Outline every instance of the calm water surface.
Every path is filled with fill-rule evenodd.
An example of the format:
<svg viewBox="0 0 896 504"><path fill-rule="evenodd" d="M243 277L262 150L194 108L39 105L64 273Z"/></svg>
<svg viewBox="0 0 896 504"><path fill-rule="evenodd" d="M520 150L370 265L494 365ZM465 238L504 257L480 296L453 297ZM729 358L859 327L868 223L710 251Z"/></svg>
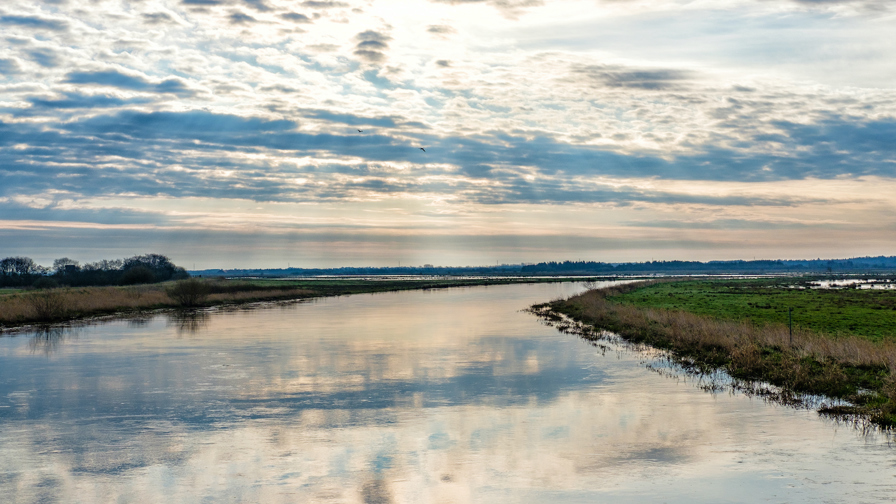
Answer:
<svg viewBox="0 0 896 504"><path fill-rule="evenodd" d="M645 368L642 355L613 350L604 353L573 336L560 334L520 309L581 290L576 284L533 284L350 296L302 304L213 313L193 318L164 316L88 326L66 334L25 334L0 338L0 502L162 502L483 503L506 502L892 502L896 493L896 447L817 417L816 413L773 406L743 396L705 393L689 381L666 377Z"/></svg>

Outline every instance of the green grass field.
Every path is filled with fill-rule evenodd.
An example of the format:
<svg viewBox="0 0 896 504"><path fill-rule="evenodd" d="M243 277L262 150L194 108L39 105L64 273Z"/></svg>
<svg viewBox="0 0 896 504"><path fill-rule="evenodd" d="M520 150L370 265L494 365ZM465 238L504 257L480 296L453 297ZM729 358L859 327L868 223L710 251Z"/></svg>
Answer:
<svg viewBox="0 0 896 504"><path fill-rule="evenodd" d="M896 291L880 289L811 289L815 279L802 278L685 280L664 279L592 290L579 295L534 306L533 312L551 322L564 324L561 314L595 329L610 331L627 341L665 349L682 368L700 374L709 374L721 368L732 377L746 382L745 390L750 390L758 383L770 383L781 388L776 391L762 391L763 396L787 404L799 404L801 394L819 395L846 400L848 404L819 407L820 413L860 420L888 430L896 428ZM588 339L601 339L602 332L584 331L580 335ZM793 309L793 331L787 327L789 307Z"/></svg>
<svg viewBox="0 0 896 504"><path fill-rule="evenodd" d="M695 280L658 283L613 297L611 301L638 306L680 310L721 319L748 320L758 324L788 324L788 308L792 308L793 326L832 336L857 335L873 341L896 340L896 290L864 289L809 289L807 280L787 278L727 280Z"/></svg>

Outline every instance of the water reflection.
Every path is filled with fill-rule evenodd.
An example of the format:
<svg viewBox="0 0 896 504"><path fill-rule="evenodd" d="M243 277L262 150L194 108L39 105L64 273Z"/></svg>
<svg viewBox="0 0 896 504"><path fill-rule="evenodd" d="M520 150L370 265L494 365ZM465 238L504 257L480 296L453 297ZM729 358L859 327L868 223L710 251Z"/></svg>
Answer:
<svg viewBox="0 0 896 504"><path fill-rule="evenodd" d="M126 320L128 327L135 328L140 328L145 327L149 325L154 318L150 316L134 316L130 317Z"/></svg>
<svg viewBox="0 0 896 504"><path fill-rule="evenodd" d="M195 335L207 327L210 316L208 312L197 310L185 310L166 314L169 326L175 327L178 335Z"/></svg>
<svg viewBox="0 0 896 504"><path fill-rule="evenodd" d="M48 356L57 351L60 345L68 338L72 338L77 336L77 332L75 328L64 326L43 326L34 330L28 341L28 346L32 353L39 353Z"/></svg>
<svg viewBox="0 0 896 504"><path fill-rule="evenodd" d="M711 394L645 370L637 355L620 351L607 342L601 349L545 326L519 308L570 293L567 287L536 285L346 297L299 305L198 315L197 322L162 315L137 326L122 322L87 328L48 357L38 359L15 338L0 339L0 495L13 502L219 502L591 502L850 501L887 502L895 489L892 474L894 449L846 429L838 431L811 413L773 407L737 395Z"/></svg>

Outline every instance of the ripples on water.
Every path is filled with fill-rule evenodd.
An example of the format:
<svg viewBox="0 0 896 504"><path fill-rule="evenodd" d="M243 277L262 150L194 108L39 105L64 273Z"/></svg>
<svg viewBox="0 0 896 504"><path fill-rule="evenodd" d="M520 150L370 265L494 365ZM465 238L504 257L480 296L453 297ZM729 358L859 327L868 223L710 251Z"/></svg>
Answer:
<svg viewBox="0 0 896 504"><path fill-rule="evenodd" d="M0 502L344 502L348 503L435 502L889 502L896 493L896 447L819 418L814 412L773 406L739 395L705 393L693 384L649 371L642 355L611 348L603 352L572 336L561 334L521 310L531 304L574 293L582 287L570 284L532 284L362 295L265 308L154 317L0 338Z"/></svg>

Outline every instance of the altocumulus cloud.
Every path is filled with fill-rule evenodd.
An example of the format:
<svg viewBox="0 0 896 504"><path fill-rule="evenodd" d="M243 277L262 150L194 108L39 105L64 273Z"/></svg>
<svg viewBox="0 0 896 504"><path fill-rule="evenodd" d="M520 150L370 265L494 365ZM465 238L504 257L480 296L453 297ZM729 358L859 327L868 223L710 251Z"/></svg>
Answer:
<svg viewBox="0 0 896 504"><path fill-rule="evenodd" d="M170 78L160 82L154 83L140 75L130 75L114 70L105 70L103 71L81 72L72 72L67 75L64 82L72 84L84 84L114 87L127 90L157 93L171 93L179 95L188 95L193 93L181 79Z"/></svg>
<svg viewBox="0 0 896 504"><path fill-rule="evenodd" d="M358 33L355 37L356 43L354 54L362 59L372 63L379 63L386 59L385 52L388 48L388 41L392 40L392 37L373 30L368 30Z"/></svg>
<svg viewBox="0 0 896 504"><path fill-rule="evenodd" d="M303 203L303 209L322 201L365 207L388 199L398 206L424 201L461 214L476 206L529 205L654 209L739 208L785 212L827 203L823 197L795 190L792 196L769 195L745 188L803 181L821 184L872 177L896 178L896 92L879 84L863 86L860 75L877 76L885 84L892 69L881 37L889 33L871 11L892 7L872 0L838 1L731 2L706 7L688 2L634 2L602 1L591 11L569 1L490 0L366 3L331 0L159 0L129 3L70 0L35 8L2 6L0 21L0 198L7 198L0 211L17 218L139 223L142 215L121 207L104 220L100 211L76 209L79 200L165 197L176 211L187 213L193 197ZM851 42L818 49L819 34ZM765 54L761 38L774 39L781 52ZM848 88L824 79L829 75L853 79ZM714 184L727 187L725 194L695 188ZM689 215L689 222L712 222L715 216ZM596 22L610 31L603 35L591 29ZM39 208L23 201L51 201Z"/></svg>

